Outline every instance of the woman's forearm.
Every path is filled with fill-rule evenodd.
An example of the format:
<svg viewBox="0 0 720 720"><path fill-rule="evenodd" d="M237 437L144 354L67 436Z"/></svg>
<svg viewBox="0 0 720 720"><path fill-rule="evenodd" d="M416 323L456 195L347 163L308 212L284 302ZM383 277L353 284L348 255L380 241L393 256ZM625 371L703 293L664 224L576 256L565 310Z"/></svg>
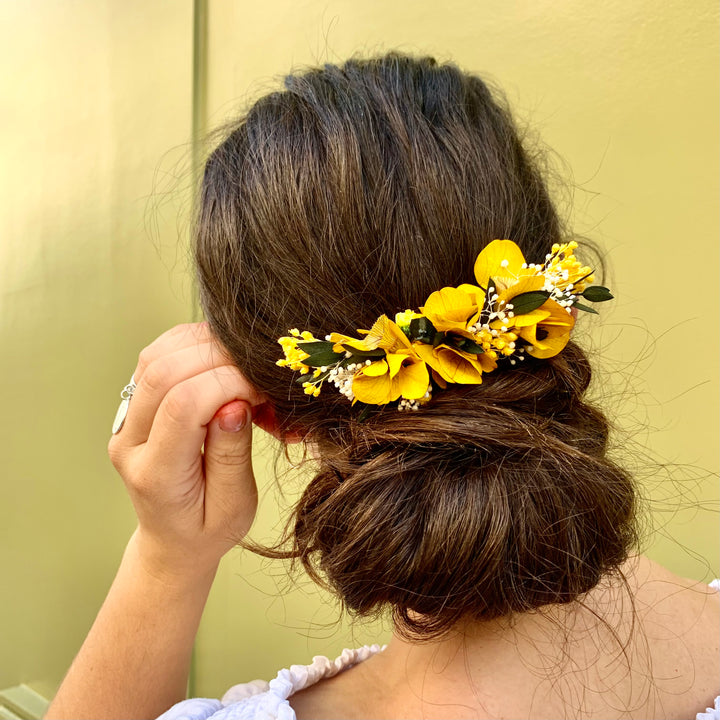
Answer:
<svg viewBox="0 0 720 720"><path fill-rule="evenodd" d="M192 647L216 567L207 570L199 568L183 573L166 572L148 559L137 532L130 540L113 584L90 632L46 714L46 718L154 718L185 697Z"/></svg>
<svg viewBox="0 0 720 720"><path fill-rule="evenodd" d="M123 480L138 517L138 529L129 542L117 576L89 634L48 711L47 718L154 718L185 697L192 647L204 606L221 557L247 533L257 509L257 492L252 465L252 407L265 401L234 366L205 323L180 325L164 333L142 351L133 375L135 389L127 403L124 423L115 430L108 447L110 458Z"/></svg>

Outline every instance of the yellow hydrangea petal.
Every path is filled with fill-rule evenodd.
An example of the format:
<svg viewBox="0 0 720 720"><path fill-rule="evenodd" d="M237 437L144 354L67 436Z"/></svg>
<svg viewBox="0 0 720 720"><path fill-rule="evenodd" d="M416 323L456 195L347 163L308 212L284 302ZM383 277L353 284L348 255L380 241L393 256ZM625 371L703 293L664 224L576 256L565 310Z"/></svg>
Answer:
<svg viewBox="0 0 720 720"><path fill-rule="evenodd" d="M483 304L485 296L485 292L478 286L467 283L464 283L460 285L459 284L458 288L472 297L474 301L478 304Z"/></svg>
<svg viewBox="0 0 720 720"><path fill-rule="evenodd" d="M525 260L520 248L511 240L493 240L479 253L474 266L474 272L477 283L483 288L487 288L489 278L499 276L517 276L521 274ZM507 259L507 265L502 264Z"/></svg>
<svg viewBox="0 0 720 720"><path fill-rule="evenodd" d="M401 396L410 399L421 399L427 391L429 383L429 372L424 362L414 354L404 353L387 354L386 359L375 362L362 368L353 378L353 391L357 400L369 404L384 404L396 400Z"/></svg>
<svg viewBox="0 0 720 720"><path fill-rule="evenodd" d="M389 369L389 373L391 378L395 377L400 371L402 367L403 361L408 357L405 355L392 353L388 354L386 358Z"/></svg>
<svg viewBox="0 0 720 720"><path fill-rule="evenodd" d="M461 288L445 287L438 291L433 292L428 298L424 306L420 308L421 312L432 322L436 329L441 331L456 330L464 330L469 320L479 311L474 297Z"/></svg>
<svg viewBox="0 0 720 720"><path fill-rule="evenodd" d="M361 350L370 350L375 348L369 347L365 339L359 339L337 333L331 333L329 337L331 342L333 342L333 352L344 352L343 344Z"/></svg>
<svg viewBox="0 0 720 720"><path fill-rule="evenodd" d="M551 357L559 353L566 346L576 319L555 301L549 300L542 306L550 311L549 316L538 323L521 328L520 334L532 347L528 348L528 353L537 358L542 359ZM547 335L540 341L537 337L538 328Z"/></svg>
<svg viewBox="0 0 720 720"><path fill-rule="evenodd" d="M362 373L367 376L372 377L376 377L381 376L388 373L388 365L384 358L374 362L369 365L367 365L362 369Z"/></svg>
<svg viewBox="0 0 720 720"><path fill-rule="evenodd" d="M514 278L508 288L502 290L499 294L499 299L510 303L514 297L523 293L528 292L541 290L545 283L545 277L538 275L528 275L520 277L517 281Z"/></svg>
<svg viewBox="0 0 720 720"><path fill-rule="evenodd" d="M401 348L409 348L411 343L400 327L386 316L382 315L376 321L370 330L358 329L358 333L365 334L363 340L336 333L330 333L330 341L334 343L333 348L334 352L343 352L342 345L347 345L353 348L366 351L381 348L391 351Z"/></svg>
<svg viewBox="0 0 720 720"><path fill-rule="evenodd" d="M541 309L544 305L541 308L513 317L507 324L517 328L521 328L531 325L535 325L549 317L551 315L550 311ZM490 326L494 328L499 328L503 324L499 321L494 321Z"/></svg>
<svg viewBox="0 0 720 720"><path fill-rule="evenodd" d="M368 376L363 370L354 376L352 386L353 391L356 400L364 403L381 405L396 400L399 396L399 391L394 393L392 385L392 380L387 372L379 376Z"/></svg>
<svg viewBox="0 0 720 720"><path fill-rule="evenodd" d="M382 348L392 351L400 347L410 347L410 342L400 327L385 315L381 315L378 319L372 326L365 339L371 349Z"/></svg>
<svg viewBox="0 0 720 720"><path fill-rule="evenodd" d="M546 337L543 341L528 348L527 352L534 357L540 359L545 359L556 355L563 350L569 341L570 335L569 331L555 337Z"/></svg>
<svg viewBox="0 0 720 720"><path fill-rule="evenodd" d="M404 365L401 370L393 380L393 388L403 397L407 399L419 399L423 397L428 389L430 379L428 369L426 365L423 361L417 359Z"/></svg>
<svg viewBox="0 0 720 720"><path fill-rule="evenodd" d="M461 384L478 384L482 382L481 378L483 370L483 365L477 356L471 355L443 346L433 349L431 345L417 343L415 347L417 354L446 381Z"/></svg>

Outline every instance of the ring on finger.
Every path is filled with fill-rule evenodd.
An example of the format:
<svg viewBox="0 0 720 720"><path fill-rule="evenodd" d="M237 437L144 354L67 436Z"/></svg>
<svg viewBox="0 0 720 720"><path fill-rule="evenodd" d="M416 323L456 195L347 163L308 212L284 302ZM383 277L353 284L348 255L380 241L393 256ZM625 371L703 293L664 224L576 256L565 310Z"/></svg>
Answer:
<svg viewBox="0 0 720 720"><path fill-rule="evenodd" d="M114 435L118 433L122 428L127 414L130 401L137 386L136 385L133 374L129 383L125 386L120 394L121 402L116 413L112 428L112 434Z"/></svg>

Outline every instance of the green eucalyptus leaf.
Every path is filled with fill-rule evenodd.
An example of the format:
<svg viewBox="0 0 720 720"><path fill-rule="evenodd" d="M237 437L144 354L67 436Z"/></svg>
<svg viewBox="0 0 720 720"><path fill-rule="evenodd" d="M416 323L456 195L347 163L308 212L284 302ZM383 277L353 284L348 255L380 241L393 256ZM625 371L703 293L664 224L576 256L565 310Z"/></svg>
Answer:
<svg viewBox="0 0 720 720"><path fill-rule="evenodd" d="M463 351L472 354L480 354L484 353L484 349L479 345L472 340L464 338L462 343L460 343L459 348Z"/></svg>
<svg viewBox="0 0 720 720"><path fill-rule="evenodd" d="M582 311L594 314L600 314L596 310L577 301L573 303L572 307Z"/></svg>
<svg viewBox="0 0 720 720"><path fill-rule="evenodd" d="M300 349L309 353L309 357L300 361L307 366L314 367L330 366L335 364L345 358L344 353L337 353L332 350L332 343L322 343L323 347L319 347L311 352L305 345ZM321 343L307 343L307 345L321 345Z"/></svg>
<svg viewBox="0 0 720 720"><path fill-rule="evenodd" d="M522 293L517 295L510 301L513 306L512 311L515 316L525 314L537 309L543 305L550 295L549 291L540 290Z"/></svg>
<svg viewBox="0 0 720 720"><path fill-rule="evenodd" d="M432 344L437 331L431 321L425 317L421 317L419 318L413 318L410 322L409 327L410 339L419 341L428 344Z"/></svg>
<svg viewBox="0 0 720 720"><path fill-rule="evenodd" d="M381 348L370 350L359 349L345 344L341 346L347 351L350 352L353 357L364 358L378 358L386 356L386 351Z"/></svg>
<svg viewBox="0 0 720 720"><path fill-rule="evenodd" d="M318 351L332 349L333 343L328 341L320 340L318 341L298 341L297 344L300 349L310 355Z"/></svg>
<svg viewBox="0 0 720 720"><path fill-rule="evenodd" d="M358 417L358 423L364 422L370 415L371 410L371 406L366 404L362 404L362 409ZM356 403L359 404L361 403Z"/></svg>
<svg viewBox="0 0 720 720"><path fill-rule="evenodd" d="M602 302L610 300L614 297L610 292L608 288L601 286L592 286L585 289L581 296L591 302Z"/></svg>

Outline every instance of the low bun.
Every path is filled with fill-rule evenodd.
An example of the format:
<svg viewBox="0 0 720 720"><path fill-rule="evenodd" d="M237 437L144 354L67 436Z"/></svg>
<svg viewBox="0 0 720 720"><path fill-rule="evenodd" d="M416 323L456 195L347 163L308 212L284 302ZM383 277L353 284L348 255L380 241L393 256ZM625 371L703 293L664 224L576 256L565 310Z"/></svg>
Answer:
<svg viewBox="0 0 720 720"><path fill-rule="evenodd" d="M402 631L426 637L443 632L461 617L492 618L578 598L623 561L634 541L634 496L631 478L606 458L608 427L602 414L582 400L592 375L585 355L572 343L550 360L531 359L484 375L481 386L450 385L417 411L375 408L368 418L327 383L319 397L308 397L286 368L276 364L283 354L277 339L298 327L321 339L331 332L354 335L357 328L369 328L380 317L420 307L434 291L472 281L477 255L495 239L512 239L529 263L542 263L553 244L568 241L543 179L541 152L524 147L504 100L480 79L449 64L392 53L309 70L286 79L285 90L262 97L230 130L206 163L196 230L196 255L201 301L210 326L248 381L265 395L281 434L302 432L317 450L319 469L293 513L286 552L299 558L314 578L330 585L351 612L367 616L391 608Z"/></svg>
<svg viewBox="0 0 720 720"><path fill-rule="evenodd" d="M409 636L430 637L444 633L461 619L485 620L575 600L595 586L603 575L623 562L634 542L634 498L632 481L621 469L604 458L607 424L602 414L581 400L591 374L581 349L571 344L562 355L545 362L530 361L522 370L493 374L480 386L459 386L440 394L430 406L406 414L391 410L363 421L335 425L317 438L322 456L320 471L307 487L295 511L294 552L314 579L326 583L352 612L365 617L391 608L397 628Z"/></svg>

